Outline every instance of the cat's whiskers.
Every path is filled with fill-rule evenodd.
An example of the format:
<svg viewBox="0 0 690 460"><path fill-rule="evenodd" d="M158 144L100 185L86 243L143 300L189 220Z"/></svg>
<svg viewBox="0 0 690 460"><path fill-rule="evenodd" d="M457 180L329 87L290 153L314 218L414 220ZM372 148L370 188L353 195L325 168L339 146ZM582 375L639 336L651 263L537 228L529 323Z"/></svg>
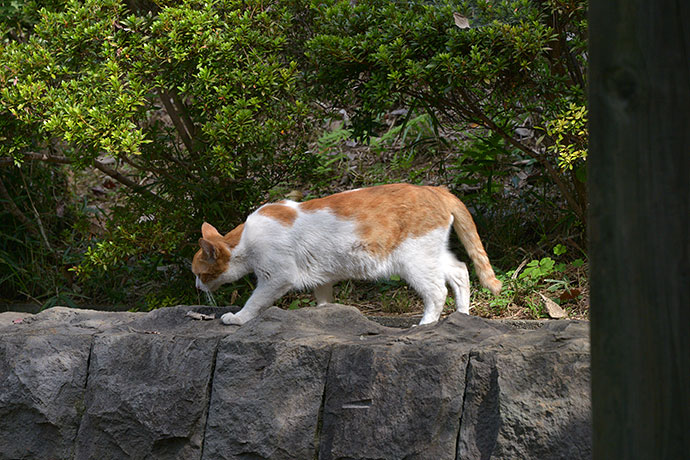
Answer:
<svg viewBox="0 0 690 460"><path fill-rule="evenodd" d="M206 296L208 304L215 307L217 304L213 295L210 291L205 291Z"/></svg>

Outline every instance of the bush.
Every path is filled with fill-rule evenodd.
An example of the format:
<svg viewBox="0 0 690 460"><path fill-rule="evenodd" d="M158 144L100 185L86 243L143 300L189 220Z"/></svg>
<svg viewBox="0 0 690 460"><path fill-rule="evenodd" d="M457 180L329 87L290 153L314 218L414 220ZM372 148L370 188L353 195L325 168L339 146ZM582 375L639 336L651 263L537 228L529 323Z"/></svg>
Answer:
<svg viewBox="0 0 690 460"><path fill-rule="evenodd" d="M278 184L308 180L317 158L307 148L313 123L307 102L302 98L297 62L292 58L304 37L296 37L298 5L252 1L217 0L212 2L193 0L163 8L156 15L146 11L131 12L120 0L68 1L61 7L39 9L35 26L27 28L21 40L6 31L6 44L0 52L0 124L8 134L0 138L0 155L7 171L23 171L36 160L66 165L72 172L96 170L119 184L119 197L105 211L105 232L79 232L78 219L73 220L77 248L85 257L73 269L86 284L94 277L92 295L109 287L112 292L132 290L144 280L164 279L160 267L184 267L193 252L201 221L209 220L222 229L230 230ZM189 287L179 296L194 295L186 271L177 270ZM27 208L20 203L21 213L27 216ZM5 206L18 200L17 194Z"/></svg>
<svg viewBox="0 0 690 460"><path fill-rule="evenodd" d="M397 107L408 107L410 116L424 111L434 119L437 133L473 132L480 142L489 142L500 148L490 150L509 156L509 163L529 159L539 164L551 183L556 186L568 208L583 224L587 213L584 180L586 149L585 69L586 61L586 3L578 0L552 0L541 2L529 0L424 1L413 0L406 3L367 0L355 2L341 1L319 2L315 37L308 44L317 92L326 94L336 105L353 108L356 112L352 120L355 134L363 138L379 135L381 115ZM457 150L468 150L463 136L454 136ZM468 156L478 143L473 141Z"/></svg>

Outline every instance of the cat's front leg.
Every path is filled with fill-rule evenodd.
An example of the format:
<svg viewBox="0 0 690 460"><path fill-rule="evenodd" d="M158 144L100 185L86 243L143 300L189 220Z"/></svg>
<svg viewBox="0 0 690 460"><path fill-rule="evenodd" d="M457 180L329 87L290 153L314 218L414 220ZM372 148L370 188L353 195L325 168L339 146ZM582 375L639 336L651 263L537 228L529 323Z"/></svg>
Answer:
<svg viewBox="0 0 690 460"><path fill-rule="evenodd" d="M227 313L221 316L221 320L224 324L231 325L241 325L254 318L263 310L269 307L278 299L283 295L288 292L291 286L286 283L259 283L256 288L242 309L237 314Z"/></svg>
<svg viewBox="0 0 690 460"><path fill-rule="evenodd" d="M243 323L239 317L235 314L230 312L225 314L221 315L221 320L224 324L229 325L242 325Z"/></svg>

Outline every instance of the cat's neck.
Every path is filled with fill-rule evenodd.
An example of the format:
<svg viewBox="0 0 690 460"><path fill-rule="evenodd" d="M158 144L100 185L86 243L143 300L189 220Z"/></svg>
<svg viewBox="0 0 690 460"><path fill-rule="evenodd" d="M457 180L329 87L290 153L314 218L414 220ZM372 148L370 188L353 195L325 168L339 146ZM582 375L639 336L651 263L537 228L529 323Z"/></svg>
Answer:
<svg viewBox="0 0 690 460"><path fill-rule="evenodd" d="M251 258L246 254L242 245L238 245L232 252L231 258L231 262L228 266L226 271L221 275L224 283L233 282L248 274L253 272L254 268L251 263Z"/></svg>
<svg viewBox="0 0 690 460"><path fill-rule="evenodd" d="M232 282L252 272L254 268L251 263L252 258L247 253L247 246L243 242L242 238L245 224L244 222L222 237L231 251L231 262L228 266L227 270L222 275L225 282Z"/></svg>

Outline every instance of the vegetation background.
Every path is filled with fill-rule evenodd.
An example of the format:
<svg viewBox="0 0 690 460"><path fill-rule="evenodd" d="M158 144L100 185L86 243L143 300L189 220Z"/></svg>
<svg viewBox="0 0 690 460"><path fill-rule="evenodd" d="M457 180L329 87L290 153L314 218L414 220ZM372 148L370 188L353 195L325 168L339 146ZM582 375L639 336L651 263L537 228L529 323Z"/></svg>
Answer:
<svg viewBox="0 0 690 460"><path fill-rule="evenodd" d="M196 290L189 267L203 220L227 232L263 202L280 198L306 199L356 187L392 182L446 185L468 205L505 290L498 298L474 287L474 314L490 317L554 317L554 301L573 317L587 317L586 259L587 45L586 1L571 0L449 0L429 1L185 0L1 0L0 5L0 302L7 305L30 302L42 308L59 305L146 310L183 303L205 303ZM337 287L336 299L375 314L416 314L421 303L397 276L377 284L348 282ZM253 280L248 276L218 293L217 303L241 304L251 292ZM282 299L282 307L295 308L312 303L308 295L296 292ZM450 243L465 260L455 236Z"/></svg>

